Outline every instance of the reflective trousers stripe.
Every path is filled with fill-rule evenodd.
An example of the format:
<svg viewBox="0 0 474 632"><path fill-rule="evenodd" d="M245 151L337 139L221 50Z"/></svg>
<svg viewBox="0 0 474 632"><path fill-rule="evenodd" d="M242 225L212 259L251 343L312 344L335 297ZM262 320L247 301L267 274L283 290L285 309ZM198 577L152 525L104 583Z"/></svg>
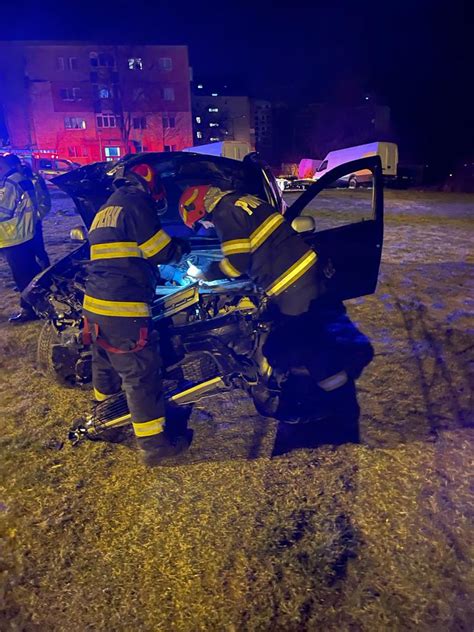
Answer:
<svg viewBox="0 0 474 632"><path fill-rule="evenodd" d="M91 261L103 259L107 259L129 257L134 257L143 258L143 254L141 250L138 246L137 242L111 242L107 243L95 244L91 246Z"/></svg>
<svg viewBox="0 0 474 632"><path fill-rule="evenodd" d="M166 247L171 241L170 237L162 228L149 239L145 242L139 245L140 249L144 253L145 257L150 258L154 256Z"/></svg>
<svg viewBox="0 0 474 632"><path fill-rule="evenodd" d="M94 397L97 402L101 402L104 401L116 393L110 394L104 394L94 387L93 389L94 395Z"/></svg>
<svg viewBox="0 0 474 632"><path fill-rule="evenodd" d="M138 302L128 302L110 301L99 299L86 295L85 295L83 305L84 309L91 313L107 316L124 317L139 317L148 318L151 314L150 306L146 303Z"/></svg>
<svg viewBox="0 0 474 632"><path fill-rule="evenodd" d="M133 427L134 431L136 437L147 437L159 434L164 430L165 420L165 416L160 418L145 422L132 422Z"/></svg>
<svg viewBox="0 0 474 632"><path fill-rule="evenodd" d="M342 386L347 382L348 378L346 371L342 371L321 381L318 384L319 387L326 391L331 391L336 389Z"/></svg>
<svg viewBox="0 0 474 632"><path fill-rule="evenodd" d="M266 290L267 295L272 296L278 295L281 293L305 274L317 261L317 254L313 251L308 251L294 264L271 284Z"/></svg>

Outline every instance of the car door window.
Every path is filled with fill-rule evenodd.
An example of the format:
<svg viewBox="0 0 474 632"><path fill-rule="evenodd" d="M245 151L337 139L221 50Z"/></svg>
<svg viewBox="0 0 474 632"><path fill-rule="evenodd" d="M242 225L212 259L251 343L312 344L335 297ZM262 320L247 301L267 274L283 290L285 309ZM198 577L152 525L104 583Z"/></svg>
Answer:
<svg viewBox="0 0 474 632"><path fill-rule="evenodd" d="M372 293L376 288L383 241L383 199L382 168L379 156L362 159L341 165L325 174L298 197L288 210L285 216L287 220L291 222L301 215L311 215L314 219L314 231L304 233L304 238L318 254L318 269L327 294L339 300L344 300ZM353 189L348 188L349 178L356 173L365 177L365 184Z"/></svg>

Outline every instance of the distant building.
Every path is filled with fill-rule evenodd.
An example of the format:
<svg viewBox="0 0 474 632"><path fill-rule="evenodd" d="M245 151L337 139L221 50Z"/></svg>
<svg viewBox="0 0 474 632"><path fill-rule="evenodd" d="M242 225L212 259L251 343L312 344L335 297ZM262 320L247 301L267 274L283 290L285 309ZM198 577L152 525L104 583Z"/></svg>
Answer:
<svg viewBox="0 0 474 632"><path fill-rule="evenodd" d="M24 149L53 150L60 156L84 163L99 160L115 159L129 152L146 151L174 151L193 145L190 91L190 73L187 46L118 46L79 42L26 42L0 42L0 109L2 113L3 143L8 142L12 148Z"/></svg>
<svg viewBox="0 0 474 632"><path fill-rule="evenodd" d="M253 121L253 125L255 130L255 145L256 151L260 153L263 158L272 164L274 157L274 145L273 141L274 135L273 107L270 101L259 99L251 99L251 109Z"/></svg>
<svg viewBox="0 0 474 632"><path fill-rule="evenodd" d="M227 140L234 140L249 143L251 147L255 147L255 131L250 97L230 94L232 90L225 86L197 82L194 82L192 100L194 137L194 145L198 145Z"/></svg>

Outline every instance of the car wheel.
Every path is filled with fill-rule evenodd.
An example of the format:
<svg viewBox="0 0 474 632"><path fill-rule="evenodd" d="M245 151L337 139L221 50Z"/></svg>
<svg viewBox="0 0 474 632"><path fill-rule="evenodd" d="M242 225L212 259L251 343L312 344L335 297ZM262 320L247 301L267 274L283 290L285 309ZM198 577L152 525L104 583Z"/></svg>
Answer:
<svg viewBox="0 0 474 632"><path fill-rule="evenodd" d="M355 176L351 176L349 179L348 184L348 188L351 189L356 189L358 185L357 179Z"/></svg>
<svg viewBox="0 0 474 632"><path fill-rule="evenodd" d="M46 377L54 378L60 384L64 386L72 387L77 385L77 379L75 368L79 355L75 350L71 350L63 345L59 334L51 322L46 321L39 333L37 348L37 367L42 374Z"/></svg>

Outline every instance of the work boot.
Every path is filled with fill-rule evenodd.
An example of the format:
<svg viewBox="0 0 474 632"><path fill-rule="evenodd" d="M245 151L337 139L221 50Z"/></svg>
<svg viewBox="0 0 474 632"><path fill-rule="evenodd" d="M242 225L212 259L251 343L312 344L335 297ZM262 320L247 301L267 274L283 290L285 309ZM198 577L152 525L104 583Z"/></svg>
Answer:
<svg viewBox="0 0 474 632"><path fill-rule="evenodd" d="M12 314L9 318L9 322L15 325L22 324L26 322L39 319L33 310L22 307L16 314Z"/></svg>
<svg viewBox="0 0 474 632"><path fill-rule="evenodd" d="M187 449L190 444L190 440L187 435L183 435L172 437L165 431L150 437L137 437L137 443L141 453L142 462L147 466L152 467L166 464L167 459L175 456Z"/></svg>

